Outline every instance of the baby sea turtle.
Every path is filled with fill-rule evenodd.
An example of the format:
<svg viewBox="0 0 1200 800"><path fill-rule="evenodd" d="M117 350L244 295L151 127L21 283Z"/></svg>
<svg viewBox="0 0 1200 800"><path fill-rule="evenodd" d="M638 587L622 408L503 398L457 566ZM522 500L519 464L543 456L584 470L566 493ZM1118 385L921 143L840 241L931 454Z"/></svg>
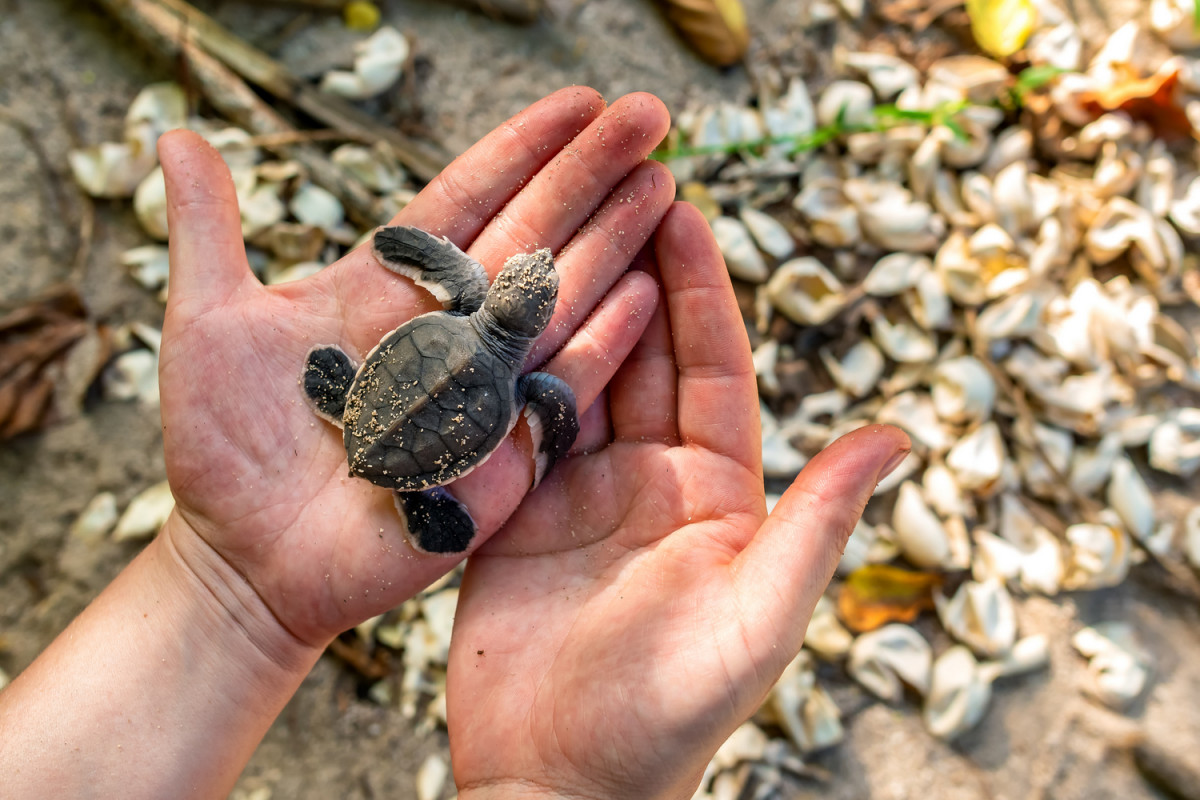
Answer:
<svg viewBox="0 0 1200 800"><path fill-rule="evenodd" d="M395 500L413 546L428 553L457 553L466 550L477 529L468 511L441 486L480 466L505 438L524 407L535 445L535 486L552 464L567 453L578 432L575 396L565 381L542 371L521 376L523 361L549 321L555 305L559 281L549 249L511 256L489 289L485 268L446 239L439 239L414 227L378 228L373 238L373 253L380 264L430 290L446 309L417 316L383 337L357 369L344 351L333 345L316 346L308 353L303 375L303 389L319 415L342 428L350 474L396 491Z"/></svg>

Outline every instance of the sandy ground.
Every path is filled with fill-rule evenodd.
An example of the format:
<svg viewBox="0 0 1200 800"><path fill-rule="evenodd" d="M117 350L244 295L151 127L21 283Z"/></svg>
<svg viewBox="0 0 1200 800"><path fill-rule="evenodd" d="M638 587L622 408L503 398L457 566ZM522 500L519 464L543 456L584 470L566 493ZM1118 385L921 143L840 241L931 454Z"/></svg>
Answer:
<svg viewBox="0 0 1200 800"><path fill-rule="evenodd" d="M1142 798L1159 796L1145 785L1119 744L1138 730L1196 764L1200 731L1200 636L1196 609L1137 578L1112 591L1022 603L1021 630L1053 635L1052 667L1046 672L1001 683L984 724L951 747L928 737L911 705L895 709L871 701L833 666L822 668L848 724L848 742L813 760L832 775L828 783L796 780L786 791L796 798ZM77 285L94 318L115 324L135 320L161 324L159 302L122 274L117 254L144 241L127 203L96 203L93 235L80 237L83 206L65 175L69 147L118 138L126 106L140 87L173 74L144 56L117 28L84 3L67 0L0 0L0 295L0 300L18 300L63 280ZM414 99L420 126L455 154L524 105L564 84L590 83L611 98L635 89L656 92L676 114L690 103L751 97L750 71L809 76L819 84L821 59L836 38L853 44L855 30L804 35L804 3L787 0L747 2L757 39L750 68L718 72L700 62L672 37L653 5L643 0L592 0L568 18L527 29L509 26L451 6L415 1L384 4L388 20L411 36L421 63ZM98 491L115 491L120 504L164 476L157 411L97 400L80 417L0 446L0 667L15 676L136 553L138 543L84 544L66 537L67 526ZM445 752L444 732L418 736L400 714L360 697L353 674L328 656L318 665L255 754L234 797L371 798L413 796L412 772L429 752ZM1068 646L1069 635L1084 624L1111 619L1133 621L1156 660L1152 687L1125 717L1101 709L1079 695L1084 663ZM205 4L241 34L270 47L296 69L320 69L348 44L336 23L314 25L281 39L292 11L229 4ZM940 650L947 640L931 627L927 630ZM1101 3L1111 25L1121 12ZM951 45L937 39L924 54Z"/></svg>

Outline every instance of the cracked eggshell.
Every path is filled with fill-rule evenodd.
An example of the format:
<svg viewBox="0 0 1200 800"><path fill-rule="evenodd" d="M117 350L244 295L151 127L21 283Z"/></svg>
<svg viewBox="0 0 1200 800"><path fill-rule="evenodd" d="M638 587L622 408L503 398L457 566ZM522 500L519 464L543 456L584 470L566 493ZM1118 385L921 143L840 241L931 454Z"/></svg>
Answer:
<svg viewBox="0 0 1200 800"><path fill-rule="evenodd" d="M156 167L138 185L134 195L133 205L138 221L145 232L152 237L161 241L166 241L168 237L165 179L162 167Z"/></svg>
<svg viewBox="0 0 1200 800"><path fill-rule="evenodd" d="M828 348L822 348L819 352L821 359L836 384L845 392L855 398L864 397L873 391L884 371L886 365L883 353L869 340L863 339L851 347L839 361Z"/></svg>
<svg viewBox="0 0 1200 800"><path fill-rule="evenodd" d="M910 363L926 363L931 361L937 356L937 347L934 339L917 325L911 322L901 314L896 314L885 308L883 312L875 315L870 322L873 339L890 358L903 364Z"/></svg>
<svg viewBox="0 0 1200 800"><path fill-rule="evenodd" d="M932 400L928 394L910 391L896 395L886 402L877 413L877 420L882 423L895 425L903 430L917 443L933 454L941 453L951 446L953 440L937 416Z"/></svg>
<svg viewBox="0 0 1200 800"><path fill-rule="evenodd" d="M922 715L927 729L938 738L949 741L974 727L982 718L989 704L991 695L991 682L981 670L976 658L967 647L955 644L933 662L931 687L923 708Z"/></svg>
<svg viewBox="0 0 1200 800"><path fill-rule="evenodd" d="M330 192L314 184L306 183L297 190L289 204L289 210L299 222L319 228L327 233L334 231L344 222L345 214L341 202Z"/></svg>
<svg viewBox="0 0 1200 800"><path fill-rule="evenodd" d="M1184 233L1193 237L1200 236L1200 177L1196 177L1190 181L1182 195L1174 200L1170 205L1168 215L1170 220Z"/></svg>
<svg viewBox="0 0 1200 800"><path fill-rule="evenodd" d="M112 535L113 542L150 537L160 529L173 509L176 503L166 480L152 486L135 496L118 521Z"/></svg>
<svg viewBox="0 0 1200 800"><path fill-rule="evenodd" d="M1027 43L1026 52L1032 64L1052 66L1065 72L1077 72L1082 65L1083 39L1078 27L1072 22L1065 21L1051 27L1045 27L1035 32Z"/></svg>
<svg viewBox="0 0 1200 800"><path fill-rule="evenodd" d="M131 196L138 185L155 167L156 157L152 151L147 151L139 144L105 142L98 145L68 152L68 164L77 183L89 196L103 198L122 198Z"/></svg>
<svg viewBox="0 0 1200 800"><path fill-rule="evenodd" d="M753 283L764 283L771 274L766 262L756 246L746 226L739 220L724 215L711 221L711 227L725 261L728 271L733 277Z"/></svg>
<svg viewBox="0 0 1200 800"><path fill-rule="evenodd" d="M950 555L950 545L949 536L942 522L927 505L918 485L912 481L905 481L901 486L893 509L892 524L896 542L906 560L918 567L932 569L944 566Z"/></svg>
<svg viewBox="0 0 1200 800"><path fill-rule="evenodd" d="M786 668L768 695L765 707L803 755L838 744L845 737L837 707L829 696L817 683L810 656L802 651Z"/></svg>
<svg viewBox="0 0 1200 800"><path fill-rule="evenodd" d="M968 516L967 503L953 473L943 463L933 463L928 466L922 477L923 494L932 509L943 518Z"/></svg>
<svg viewBox="0 0 1200 800"><path fill-rule="evenodd" d="M1184 520L1183 548L1184 554L1194 569L1200 570L1200 506L1194 506L1187 513Z"/></svg>
<svg viewBox="0 0 1200 800"><path fill-rule="evenodd" d="M740 219L759 248L777 260L785 259L795 251L795 242L785 226L770 215L751 207L744 207L739 212Z"/></svg>
<svg viewBox="0 0 1200 800"><path fill-rule="evenodd" d="M1185 408L1176 410L1154 428L1149 440L1149 463L1153 468L1184 477L1191 477L1200 467L1200 408Z"/></svg>
<svg viewBox="0 0 1200 800"><path fill-rule="evenodd" d="M837 567L837 575L842 576L847 575L870 562L871 551L879 537L876 527L871 525L860 518L846 543ZM1200 529L1200 519L1198 519L1198 529ZM1196 543L1200 546L1200 540Z"/></svg>
<svg viewBox="0 0 1200 800"><path fill-rule="evenodd" d="M1102 207L1085 234L1084 241L1087 256L1097 264L1107 264L1132 248L1136 248L1155 271L1165 270L1168 262L1167 254L1152 215L1127 197L1113 197Z"/></svg>
<svg viewBox="0 0 1200 800"><path fill-rule="evenodd" d="M939 248L945 233L945 220L927 203L914 199L908 191L896 187L897 190L884 193L876 199L859 206L858 222L865 237L886 250L920 253L931 253Z"/></svg>
<svg viewBox="0 0 1200 800"><path fill-rule="evenodd" d="M884 701L895 704L903 700L903 689L906 684L924 697L929 692L933 660L931 647L921 634L910 626L894 623L856 637L850 649L847 670L851 676L869 691Z"/></svg>
<svg viewBox="0 0 1200 800"><path fill-rule="evenodd" d="M320 85L321 90L353 100L364 100L380 94L392 86L399 79L410 52L408 41L399 31L389 26L383 26L368 38L355 45L354 71L332 70L324 76Z"/></svg>
<svg viewBox="0 0 1200 800"><path fill-rule="evenodd" d="M920 76L915 67L898 57L880 53L860 51L849 53L843 59L845 66L862 73L873 88L880 101L888 101L906 89L918 85Z"/></svg>
<svg viewBox="0 0 1200 800"><path fill-rule="evenodd" d="M864 290L869 294L879 297L888 297L897 295L916 286L921 276L932 270L933 262L927 256L902 252L894 252L880 258L867 275L862 284Z"/></svg>
<svg viewBox="0 0 1200 800"><path fill-rule="evenodd" d="M836 660L846 655L855 637L838 621L834 604L827 596L822 595L815 608L805 634L804 645L822 658L828 660Z"/></svg>
<svg viewBox="0 0 1200 800"><path fill-rule="evenodd" d="M148 406L156 406L159 402L158 373L158 355L150 350L142 349L134 349L119 356L105 369L102 380L105 397L118 400L136 400Z"/></svg>
<svg viewBox="0 0 1200 800"><path fill-rule="evenodd" d="M1189 50L1200 46L1200 33L1197 29L1195 21L1196 7L1196 0L1151 0L1149 10L1149 24L1154 31L1175 50Z"/></svg>
<svg viewBox="0 0 1200 800"><path fill-rule="evenodd" d="M857 245L861 239L858 210L846 197L841 187L841 182L835 178L822 178L812 181L803 181L803 188L793 200L792 206L805 217L809 224L809 233L816 242L831 248L843 248Z"/></svg>
<svg viewBox="0 0 1200 800"><path fill-rule="evenodd" d="M1127 533L1113 526L1099 523L1078 523L1067 527L1065 535L1069 548L1062 585L1067 590L1087 590L1112 587L1122 583L1129 571L1131 544Z"/></svg>
<svg viewBox="0 0 1200 800"><path fill-rule="evenodd" d="M1109 708L1120 711L1125 709L1132 701L1142 694L1149 677L1147 656L1137 643L1131 627L1123 623L1108 622L1082 629L1072 637L1072 646L1088 660L1088 679L1083 688L1085 693Z"/></svg>
<svg viewBox="0 0 1200 800"><path fill-rule="evenodd" d="M805 465L809 458L792 446L787 435L780 430L779 424L775 417L765 405L760 405L760 412L762 436L762 459L764 475L773 478L793 479Z"/></svg>
<svg viewBox="0 0 1200 800"><path fill-rule="evenodd" d="M816 107L816 115L819 126L830 126L840 123L851 127L872 125L874 119L874 95L870 86L857 81L839 80L831 83L821 94Z"/></svg>
<svg viewBox="0 0 1200 800"><path fill-rule="evenodd" d="M789 83L787 91L776 104L764 109L762 114L763 124L772 139L790 138L797 139L812 132L816 126L816 114L805 81L801 79L794 79Z"/></svg>
<svg viewBox="0 0 1200 800"><path fill-rule="evenodd" d="M416 800L437 800L441 797L443 788L449 773L449 766L438 754L431 754L426 758L417 771L415 778Z"/></svg>
<svg viewBox="0 0 1200 800"><path fill-rule="evenodd" d="M987 657L998 657L1008 652L1016 640L1016 615L1013 601L1002 581L979 582L968 580L961 585L953 597L949 598L935 592L934 599L938 615L947 631L956 639L970 647L977 654Z"/></svg>
<svg viewBox="0 0 1200 800"><path fill-rule="evenodd" d="M1033 548L1023 554L1020 569L1019 587L1026 592L1035 592L1050 596L1058 594L1062 587L1065 569L1063 557L1063 549L1057 537L1044 527L1038 526L1032 531Z"/></svg>
<svg viewBox="0 0 1200 800"><path fill-rule="evenodd" d="M1028 168L1024 161L1016 161L999 170L992 181L992 197L996 213L997 224L1014 237L1019 237L1030 232L1034 225L1041 221L1035 217L1033 195Z"/></svg>
<svg viewBox="0 0 1200 800"><path fill-rule="evenodd" d="M960 486L964 489L986 495L996 489L1004 472L1007 455L1002 436L995 422L989 420L960 439L948 452L945 461L946 465L954 474Z"/></svg>
<svg viewBox="0 0 1200 800"><path fill-rule="evenodd" d="M1047 290L1035 288L1017 292L991 303L982 310L975 323L975 334L988 342L998 340L1033 335L1038 329L1043 310L1052 295Z"/></svg>
<svg viewBox="0 0 1200 800"><path fill-rule="evenodd" d="M1113 465L1113 469L1107 492L1107 503L1114 509L1129 533L1137 539L1143 540L1150 536L1155 526L1155 515L1153 498L1149 489L1132 463L1128 458L1120 458Z"/></svg>
<svg viewBox="0 0 1200 800"><path fill-rule="evenodd" d="M115 494L108 492L101 492L92 498L71 525L68 532L71 537L80 541L91 544L102 540L112 529L119 517Z"/></svg>
<svg viewBox="0 0 1200 800"><path fill-rule="evenodd" d="M162 289L167 285L169 274L169 251L167 247L159 245L145 245L124 252L121 256L121 262L129 271L134 280L147 289L154 291Z"/></svg>
<svg viewBox="0 0 1200 800"><path fill-rule="evenodd" d="M996 391L994 379L984 364L973 356L962 356L939 363L934 372L930 388L934 408L940 418L954 424L963 424L985 420L991 416Z"/></svg>
<svg viewBox="0 0 1200 800"><path fill-rule="evenodd" d="M952 321L952 311L950 299L946 292L942 278L931 270L918 277L917 285L904 293L902 299L909 313L917 324L928 331L948 330Z"/></svg>
<svg viewBox="0 0 1200 800"><path fill-rule="evenodd" d="M1007 581L1016 579L1020 575L1023 553L1017 546L989 531L976 527L971 533L974 544L971 571L973 579L979 582L985 582L991 580Z"/></svg>
<svg viewBox="0 0 1200 800"><path fill-rule="evenodd" d="M766 292L773 306L794 322L806 325L819 325L831 319L846 305L846 295L843 285L821 262L811 257L801 257L786 262L778 267L766 285Z"/></svg>
<svg viewBox="0 0 1200 800"><path fill-rule="evenodd" d="M991 681L1001 677L1007 677L1021 675L1045 668L1049 663L1049 638L1043 634L1035 634L1021 639L1016 642L1010 652L1000 659L987 661L981 664L981 672L985 680Z"/></svg>
<svg viewBox="0 0 1200 800"><path fill-rule="evenodd" d="M399 190L404 186L405 174L390 146L384 142L378 142L370 147L353 144L344 144L335 149L330 155L331 160L374 191L383 194Z"/></svg>

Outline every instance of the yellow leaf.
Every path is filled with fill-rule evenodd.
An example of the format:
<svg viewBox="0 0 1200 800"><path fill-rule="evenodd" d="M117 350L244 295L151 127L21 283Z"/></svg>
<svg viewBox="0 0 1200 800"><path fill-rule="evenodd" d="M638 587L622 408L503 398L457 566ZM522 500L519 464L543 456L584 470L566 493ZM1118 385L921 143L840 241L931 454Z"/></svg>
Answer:
<svg viewBox="0 0 1200 800"><path fill-rule="evenodd" d="M915 572L887 565L871 564L859 568L846 577L838 596L838 615L849 629L859 633L875 629L889 622L912 622L922 611L934 608L932 590L942 584L942 577L935 573Z"/></svg>
<svg viewBox="0 0 1200 800"><path fill-rule="evenodd" d="M744 56L749 40L745 11L739 0L663 0L667 16L693 48L706 60L718 66L729 66L740 60Z"/></svg>
<svg viewBox="0 0 1200 800"><path fill-rule="evenodd" d="M967 0L966 6L974 38L982 50L995 58L1006 58L1022 48L1031 34L1038 20L1038 15L1032 0Z"/></svg>
<svg viewBox="0 0 1200 800"><path fill-rule="evenodd" d="M373 3L366 0L353 0L345 6L343 13L345 24L350 30L372 31L379 25L381 15L377 6Z"/></svg>

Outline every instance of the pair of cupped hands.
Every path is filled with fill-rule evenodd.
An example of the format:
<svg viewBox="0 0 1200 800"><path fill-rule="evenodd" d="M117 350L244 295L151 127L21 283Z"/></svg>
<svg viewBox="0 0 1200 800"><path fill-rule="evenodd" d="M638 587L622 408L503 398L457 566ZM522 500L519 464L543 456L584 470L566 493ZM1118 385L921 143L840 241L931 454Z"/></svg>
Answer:
<svg viewBox="0 0 1200 800"><path fill-rule="evenodd" d="M871 427L846 436L813 460L768 517L764 499L757 392L749 345L723 260L701 213L677 202L671 172L647 157L667 132L669 116L656 97L630 94L609 107L590 89L569 87L532 105L459 157L392 221L449 238L495 274L511 254L551 247L561 280L557 308L527 364L565 378L577 395L582 430L573 450L533 492L531 444L522 424L483 466L450 486L481 527L463 577L450 654L447 708L454 778L462 797L690 797L712 752L756 706L801 645L808 619L875 484L903 455L909 443L895 428ZM283 670L306 671L334 635L415 595L461 559L419 554L405 543L391 493L348 475L341 435L313 414L298 383L306 353L316 344L337 344L359 358L405 319L440 307L425 291L379 266L364 246L306 280L265 288L247 267L233 182L219 155L195 134L173 131L158 144L167 184L172 271L159 374L167 473L178 504L158 543L245 633L245 646Z"/></svg>

